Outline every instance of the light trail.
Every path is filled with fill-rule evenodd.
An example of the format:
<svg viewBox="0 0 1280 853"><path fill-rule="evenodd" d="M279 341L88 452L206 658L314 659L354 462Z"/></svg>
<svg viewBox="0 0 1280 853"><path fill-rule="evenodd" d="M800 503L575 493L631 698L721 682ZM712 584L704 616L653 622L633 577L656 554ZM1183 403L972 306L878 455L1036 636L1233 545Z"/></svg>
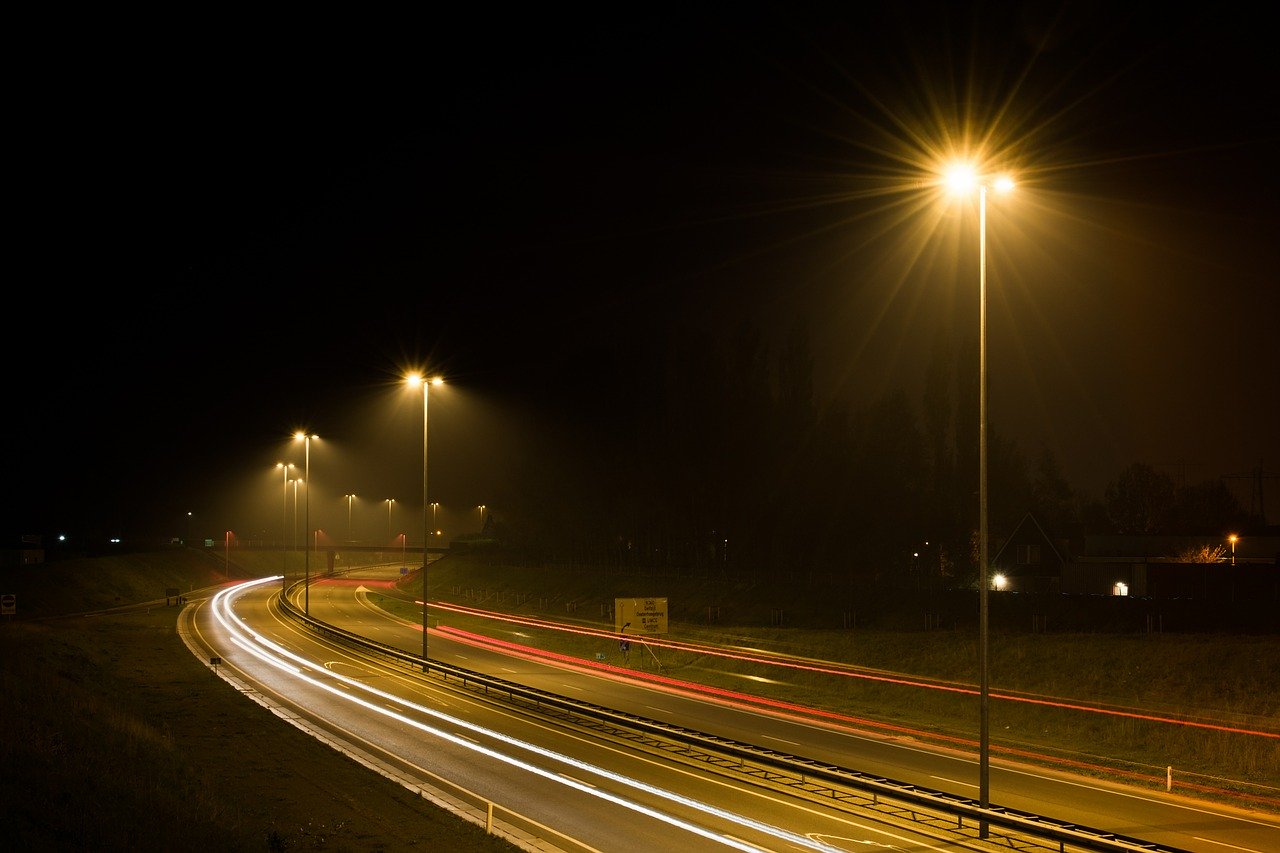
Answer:
<svg viewBox="0 0 1280 853"><path fill-rule="evenodd" d="M804 723L820 719L853 729L872 729L926 739L967 749L977 748L977 740L856 717L842 713L680 680L522 645L450 627L437 627L435 631L447 634L457 641L482 648L491 648L535 662L551 660L559 664L633 680L646 681L694 697L714 696L726 706L752 711L764 708L780 717ZM1024 758L1088 772L1103 771L1145 784L1152 782L1152 775L1001 745L992 745L992 751L1001 755ZM1243 793L1183 780L1180 787L1208 794L1228 795L1235 798L1274 807L1277 802L1274 798Z"/></svg>
<svg viewBox="0 0 1280 853"><path fill-rule="evenodd" d="M732 836L722 835L651 807L481 745L467 738L444 731L311 677L287 661L294 661L303 667L317 667L315 663L286 649L254 632L233 611L234 600L256 586L281 580L281 575L247 582L219 592L212 601L215 618L230 634L234 643L265 663L329 694L430 734L543 778L610 802L731 848L750 852L764 850ZM617 783L807 850L843 853L839 848L717 807L520 740L406 700L326 669L329 678L399 706Z"/></svg>
<svg viewBox="0 0 1280 853"><path fill-rule="evenodd" d="M690 652L751 663L775 666L800 671L977 696L980 691L971 687L897 676L880 675L844 667L819 665L792 659L727 652L721 647L679 641L644 638L643 642L656 647ZM1064 701L991 692L988 698L1083 712L1280 740L1280 733L1205 722L1184 720L1152 714L1099 707ZM430 607L470 616L615 641L618 636L612 632L578 628L554 622L438 602Z"/></svg>

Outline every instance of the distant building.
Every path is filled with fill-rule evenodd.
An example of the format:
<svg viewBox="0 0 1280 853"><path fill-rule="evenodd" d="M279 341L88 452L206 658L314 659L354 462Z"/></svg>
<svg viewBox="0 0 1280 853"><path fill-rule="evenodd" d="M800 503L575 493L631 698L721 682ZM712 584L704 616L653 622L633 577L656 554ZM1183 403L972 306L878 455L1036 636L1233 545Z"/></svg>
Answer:
<svg viewBox="0 0 1280 853"><path fill-rule="evenodd" d="M1263 600L1277 600L1280 582L1280 536L1241 536L1233 548L1219 537L1086 535L1073 539L1052 537L1029 512L996 552L991 561L992 575L1004 583L1000 588L1014 592L1025 592L1217 600L1247 596L1263 596ZM1192 558L1216 553L1216 559L1209 561Z"/></svg>
<svg viewBox="0 0 1280 853"><path fill-rule="evenodd" d="M25 533L12 542L6 542L0 549L0 568L9 568L41 564L45 563L45 553L42 536Z"/></svg>

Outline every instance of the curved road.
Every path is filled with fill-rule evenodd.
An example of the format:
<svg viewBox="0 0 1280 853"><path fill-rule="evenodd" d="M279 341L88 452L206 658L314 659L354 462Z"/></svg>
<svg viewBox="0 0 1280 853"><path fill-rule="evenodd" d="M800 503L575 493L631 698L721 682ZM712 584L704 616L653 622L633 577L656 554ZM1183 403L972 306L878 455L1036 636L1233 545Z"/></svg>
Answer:
<svg viewBox="0 0 1280 853"><path fill-rule="evenodd" d="M743 850L941 849L955 845L956 834L922 834L919 824L886 824L876 815L836 811L819 801L717 775L620 741L610 741L485 702L435 679L376 663L318 639L275 608L278 580L240 591L232 603L211 600L191 609L191 633L199 639L198 655L215 654L261 697L274 694L285 715L295 714L410 785L432 785L433 773L473 793L472 801L498 803L499 830L531 849L653 850L683 848L700 839ZM867 735L828 721L781 714L624 678L613 672L554 662L466 642L433 628L430 638L431 659L617 710L966 797L977 797L974 758ZM1218 806L992 761L991 788L1001 806L1193 851L1255 853L1280 850L1280 816L1229 810ZM373 585L395 580L396 569L368 571L342 581L314 583L308 596L311 617L409 652L421 652L421 626L396 620L369 601L358 580ZM235 641L237 631L255 635L297 658L282 666L255 652L255 642ZM524 838L546 838L542 848Z"/></svg>

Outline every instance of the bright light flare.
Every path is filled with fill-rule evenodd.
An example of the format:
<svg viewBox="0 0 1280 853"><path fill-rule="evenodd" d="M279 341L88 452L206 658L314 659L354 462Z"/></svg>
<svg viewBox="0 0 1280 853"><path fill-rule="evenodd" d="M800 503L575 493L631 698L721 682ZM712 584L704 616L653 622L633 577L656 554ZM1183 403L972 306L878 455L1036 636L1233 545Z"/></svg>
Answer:
<svg viewBox="0 0 1280 853"><path fill-rule="evenodd" d="M980 186L985 186L1000 194L1006 194L1012 191L1016 184L1009 174L998 174L991 176L980 175L978 171L972 164L958 163L950 166L943 172L942 183L952 195L967 195Z"/></svg>
<svg viewBox="0 0 1280 853"><path fill-rule="evenodd" d="M957 164L948 168L944 174L943 183L954 194L968 194L978 183L976 173L972 166L965 164Z"/></svg>
<svg viewBox="0 0 1280 853"><path fill-rule="evenodd" d="M411 372L405 378L406 384L413 389L423 385L428 385L439 386L445 382L441 376L425 377L420 372Z"/></svg>

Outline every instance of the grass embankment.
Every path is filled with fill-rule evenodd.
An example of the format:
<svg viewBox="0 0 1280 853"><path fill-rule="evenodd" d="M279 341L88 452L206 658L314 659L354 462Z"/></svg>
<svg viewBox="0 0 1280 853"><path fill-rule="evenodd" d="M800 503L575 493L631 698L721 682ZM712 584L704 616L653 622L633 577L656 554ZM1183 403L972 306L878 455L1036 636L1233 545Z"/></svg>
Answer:
<svg viewBox="0 0 1280 853"><path fill-rule="evenodd" d="M3 804L5 845L12 850L174 851L179 850L258 851L311 850L343 851L442 850L483 853L515 850L513 846L370 771L283 722L220 679L192 655L175 631L179 607L163 603L166 589L177 588L185 595L225 581L224 564L206 554L182 550L70 561L0 570L0 593L16 594L17 614L0 620L0 800ZM253 569L232 564L233 580L259 576Z"/></svg>
<svg viewBox="0 0 1280 853"><path fill-rule="evenodd" d="M991 756L1050 762L1074 770L1162 788L1172 766L1176 791L1211 796L1226 790L1245 796L1244 802L1280 811L1280 643L1280 637L1169 634L993 633L989 640ZM599 638L522 625L520 642L590 660L602 654L608 662L664 675L823 709L864 721L872 729L930 739L976 751L978 720L978 638L975 630L821 630L707 622L702 615L725 611L725 583L679 577L630 578L599 572L566 572L548 566L533 570L489 565L479 559L449 556L430 565L431 599L564 622L607 632L614 630L609 607L615 597L667 597L671 613L668 640L765 649L776 654L847 664L869 674L900 674L936 685L928 687L875 678L843 676L634 643L625 660L614 637ZM431 622L513 640L509 626L440 609ZM788 601L790 591L753 589L751 595L766 595L775 608L801 609ZM407 593L418 592L416 573L403 581Z"/></svg>

